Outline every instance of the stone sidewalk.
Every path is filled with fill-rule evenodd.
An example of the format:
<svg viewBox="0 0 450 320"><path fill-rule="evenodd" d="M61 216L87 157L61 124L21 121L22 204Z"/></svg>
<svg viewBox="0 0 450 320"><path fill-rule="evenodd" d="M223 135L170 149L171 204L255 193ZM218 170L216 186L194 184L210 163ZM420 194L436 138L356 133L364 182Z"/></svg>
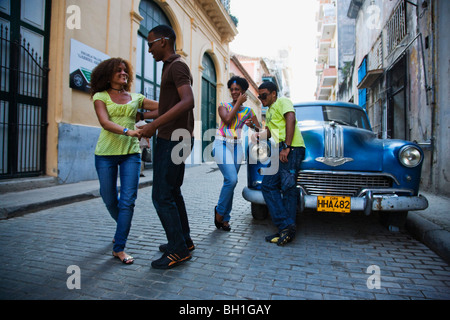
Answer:
<svg viewBox="0 0 450 320"><path fill-rule="evenodd" d="M300 216L298 236L293 243L283 247L264 242L264 236L274 231L270 220L256 221L251 218L249 203L239 196L246 181L245 169L241 171L235 194L230 233L215 229L213 222L213 210L220 190L222 176L213 165L203 165L187 169L183 192L189 211L192 237L196 245L192 259L181 266L170 270L157 270L150 267L151 261L160 257L158 246L166 241L164 233L151 201L151 186L139 190L127 251L135 257L135 264L127 266L111 256L112 246L111 242L115 227L100 198L57 206L16 217L0 221L0 259L0 299L93 300L109 299L132 300L292 300L312 299L317 300L346 299L450 299L450 266L426 246L404 231L390 232L378 224L375 216L366 217L362 215L341 216L330 214ZM374 265L381 268L381 288L368 289L368 267ZM80 271L80 289L70 289L72 272L77 266ZM87 187L80 187L81 191L87 192Z"/></svg>
<svg viewBox="0 0 450 320"><path fill-rule="evenodd" d="M4 219L53 207L70 203L99 197L99 190L98 180L91 180L72 184L49 186L27 190L0 194L0 219ZM436 252L445 260L450 263L450 198L431 194L432 193L421 192L428 200L429 206L426 210L420 211L414 211L409 213L406 227L409 232ZM151 186L153 173L151 169L144 171L144 176L140 180L140 188ZM30 185L37 179L31 178L29 179L23 179L25 185ZM8 190L8 182L0 182L1 190ZM19 189L20 187L11 184L10 189ZM242 165L242 171L245 171L245 165ZM51 184L44 181L40 184ZM212 163L212 168L217 167ZM17 184L16 179L12 183Z"/></svg>

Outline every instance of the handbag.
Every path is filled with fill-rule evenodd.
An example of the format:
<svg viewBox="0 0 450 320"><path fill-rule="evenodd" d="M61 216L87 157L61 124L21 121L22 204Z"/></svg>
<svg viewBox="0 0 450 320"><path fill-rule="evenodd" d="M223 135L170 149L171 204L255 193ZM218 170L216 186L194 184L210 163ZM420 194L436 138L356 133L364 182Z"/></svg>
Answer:
<svg viewBox="0 0 450 320"><path fill-rule="evenodd" d="M142 150L141 157L142 161L147 162L152 162L152 156L150 147L144 147Z"/></svg>

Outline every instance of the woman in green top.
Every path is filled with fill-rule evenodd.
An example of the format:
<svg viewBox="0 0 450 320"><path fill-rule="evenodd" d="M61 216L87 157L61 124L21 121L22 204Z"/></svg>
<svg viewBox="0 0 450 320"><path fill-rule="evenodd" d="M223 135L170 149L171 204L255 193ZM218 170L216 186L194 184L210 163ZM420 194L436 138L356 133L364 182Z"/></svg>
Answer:
<svg viewBox="0 0 450 320"><path fill-rule="evenodd" d="M114 239L113 256L119 258L124 264L130 264L134 262L133 258L124 252L125 245L130 229L138 187L140 171L140 153L139 140L141 136L141 129L135 130L135 122L139 120L155 118L157 114L158 102L147 99L141 94L129 92L133 76L129 62L120 58L111 58L100 63L93 71L91 75L91 96L94 103L95 112L102 127L95 151L95 164L99 179L101 196L110 214L117 224ZM118 192L117 183L118 172L120 172L120 197ZM152 110L150 112L140 113L138 109Z"/></svg>

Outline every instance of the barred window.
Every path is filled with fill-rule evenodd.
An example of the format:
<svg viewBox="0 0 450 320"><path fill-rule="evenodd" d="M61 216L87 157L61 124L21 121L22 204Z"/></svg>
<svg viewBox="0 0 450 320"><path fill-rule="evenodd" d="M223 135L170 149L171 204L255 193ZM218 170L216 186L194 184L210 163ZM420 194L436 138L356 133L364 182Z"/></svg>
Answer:
<svg viewBox="0 0 450 320"><path fill-rule="evenodd" d="M387 33L387 55L391 54L393 50L395 50L398 44L403 40L407 33L406 3L406 1L402 0L398 4L393 11L392 15L389 20L386 27Z"/></svg>

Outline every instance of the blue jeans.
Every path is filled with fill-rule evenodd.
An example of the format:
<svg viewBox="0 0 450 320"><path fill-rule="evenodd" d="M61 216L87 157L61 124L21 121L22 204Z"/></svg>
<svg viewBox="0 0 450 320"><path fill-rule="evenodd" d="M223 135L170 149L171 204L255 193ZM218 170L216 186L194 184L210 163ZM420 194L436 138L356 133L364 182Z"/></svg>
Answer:
<svg viewBox="0 0 450 320"><path fill-rule="evenodd" d="M185 170L185 165L184 161L179 164L174 163L172 159L172 150L180 143L190 143L190 147L183 150L189 150L189 154L183 154L182 158L187 158L191 151L193 146L193 137L187 142L172 141L160 138L156 138L153 169L153 177L152 200L162 225L165 231L168 242L168 253L181 253L187 250L186 240L190 239L190 231L186 208L183 197L181 193L181 187L183 182Z"/></svg>
<svg viewBox="0 0 450 320"><path fill-rule="evenodd" d="M288 155L288 162L286 163L279 161L279 169L277 173L273 175L266 175L263 177L261 189L265 201L269 210L273 222L280 232L281 231L289 226L295 226L297 205L299 198L299 191L296 186L296 181L301 164L305 154L305 148L293 148Z"/></svg>
<svg viewBox="0 0 450 320"><path fill-rule="evenodd" d="M217 212L223 217L223 221L230 221L230 214L232 206L234 191L238 181L238 175L243 157L243 151L240 143L233 143L217 139L215 139L213 143L213 155L224 178L223 185L219 197L217 208Z"/></svg>
<svg viewBox="0 0 450 320"><path fill-rule="evenodd" d="M141 163L140 154L131 154L129 155L105 156L95 155L95 165L99 179L100 189L100 194L111 216L117 222L116 230L114 238L115 242L113 248L114 252L119 252L124 251L125 246L131 226L137 192L139 183L140 169ZM120 198L117 185L117 179L120 171Z"/></svg>

